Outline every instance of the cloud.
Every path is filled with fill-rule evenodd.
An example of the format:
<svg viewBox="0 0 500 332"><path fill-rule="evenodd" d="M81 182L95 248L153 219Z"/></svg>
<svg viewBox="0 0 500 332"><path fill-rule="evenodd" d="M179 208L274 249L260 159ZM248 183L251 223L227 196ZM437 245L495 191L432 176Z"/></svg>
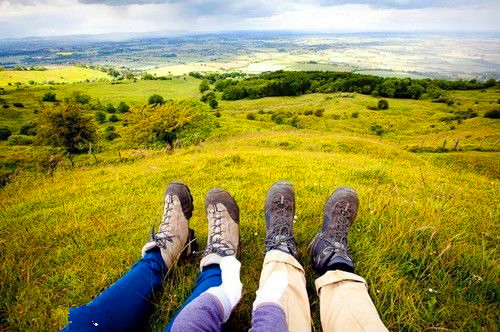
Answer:
<svg viewBox="0 0 500 332"><path fill-rule="evenodd" d="M420 1L406 0L382 0L378 1L362 0L166 0L8 0L0 0L0 38L80 34L95 34L117 32L180 31L205 32L236 30L295 30L329 32L390 31L479 31L484 30L499 31L500 2L484 0L471 1L459 0L424 0Z"/></svg>
<svg viewBox="0 0 500 332"><path fill-rule="evenodd" d="M320 4L323 6L330 6L352 4L362 4L377 8L411 9L434 8L453 8L459 6L469 5L474 6L483 5L494 2L491 0L320 0Z"/></svg>

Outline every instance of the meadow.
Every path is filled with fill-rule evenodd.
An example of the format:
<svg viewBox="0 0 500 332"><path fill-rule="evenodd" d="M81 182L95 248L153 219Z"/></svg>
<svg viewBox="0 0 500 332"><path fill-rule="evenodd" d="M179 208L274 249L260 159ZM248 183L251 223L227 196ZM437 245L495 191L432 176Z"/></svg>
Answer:
<svg viewBox="0 0 500 332"><path fill-rule="evenodd" d="M226 188L237 200L241 213L242 271L243 297L228 323L230 330L248 329L264 253L265 226L263 208L266 191L277 180L290 180L295 187L297 204L295 230L301 261L305 267L315 331L320 330L318 298L314 290L314 273L305 248L321 226L323 204L334 189L344 184L358 190L361 206L349 237L358 273L368 281L370 294L384 322L390 330L497 330L499 325L499 274L497 246L498 241L500 160L497 143L500 136L499 120L482 117L487 111L498 108L499 90L494 87L483 91L450 91L456 103L450 106L425 100L389 99L388 110L368 110L367 106L376 105L379 98L353 93L307 94L296 97L276 97L219 102L218 127L209 139L199 145L165 151L126 148L120 139L103 143L101 152L95 155L83 154L75 157L73 168L65 158L53 173L39 166L39 154L51 155L50 147L0 145L0 155L5 163L20 160L6 185L0 191L0 327L10 330L46 331L62 328L67 322L68 308L85 304L103 288L124 274L140 256L140 249L148 238L151 226L160 223L163 191L170 181L181 180L189 186L194 196L195 208L191 222L202 250L207 240L207 223L203 209L205 192L214 187ZM16 132L26 121L36 121L34 110L42 107L41 96L51 90L61 99L80 90L105 104L123 101L137 107L155 92L173 100L199 96L199 80L184 76L165 81L82 82L72 84L11 88L2 97L10 107L0 111L0 126L9 126ZM198 271L199 255L179 263L166 278L164 292L157 297L149 328L160 332L192 289ZM472 108L477 116L464 119L455 116ZM119 115L121 120L113 124L121 134L125 115ZM14 101L24 102L22 108L11 106ZM100 131L111 124L107 122L98 126Z"/></svg>

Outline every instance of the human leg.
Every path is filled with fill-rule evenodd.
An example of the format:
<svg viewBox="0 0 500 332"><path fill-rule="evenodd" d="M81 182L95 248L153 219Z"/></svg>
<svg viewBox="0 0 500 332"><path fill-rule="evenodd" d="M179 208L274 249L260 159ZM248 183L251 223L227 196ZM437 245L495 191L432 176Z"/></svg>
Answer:
<svg viewBox="0 0 500 332"><path fill-rule="evenodd" d="M287 276L288 284L279 301L280 304L285 314L289 331L311 331L311 322L309 302L306 289L305 273L303 268L297 260L297 252L295 240L293 232L293 221L295 210L295 200L293 188L291 184L286 182L278 182L272 186L268 193L265 205L266 229L266 253L261 274L258 293L264 286L273 273L279 271Z"/></svg>
<svg viewBox="0 0 500 332"><path fill-rule="evenodd" d="M342 187L335 191L325 204L322 229L309 245L309 252L312 257L314 269L323 275L315 281L316 289L320 298L320 310L322 327L324 331L387 331L379 316L375 307L368 293L366 280L354 273L355 264L349 254L349 248L347 240L348 231L356 216L359 203L357 194L352 188Z"/></svg>

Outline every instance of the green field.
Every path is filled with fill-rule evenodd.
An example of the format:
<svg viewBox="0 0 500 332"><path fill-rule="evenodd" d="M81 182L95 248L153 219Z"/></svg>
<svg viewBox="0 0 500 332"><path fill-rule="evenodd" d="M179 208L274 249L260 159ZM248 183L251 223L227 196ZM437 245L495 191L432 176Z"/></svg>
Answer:
<svg viewBox="0 0 500 332"><path fill-rule="evenodd" d="M0 327L9 330L58 330L67 323L68 308L85 304L101 289L123 275L140 256L140 250L152 225L159 222L162 209L162 194L169 181L180 179L190 187L196 202L191 223L203 249L207 238L207 222L203 212L204 195L212 187L226 188L237 199L241 213L242 269L243 297L229 323L233 330L247 329L264 254L265 226L263 208L266 191L277 180L289 180L295 185L297 204L295 229L301 260L305 267L315 329L320 330L318 298L314 292L314 273L305 249L320 226L323 204L336 186L347 185L356 188L360 197L360 211L349 238L359 274L367 280L371 297L389 330L498 330L499 304L498 236L500 196L499 120L483 118L485 112L498 106L499 89L493 88L483 91L452 91L454 106L422 100L388 99L390 107L385 111L368 110L378 99L360 94L334 93L219 102L219 126L205 143L168 152L160 150L134 150L126 147L121 139L105 143L96 157L86 154L76 157L74 169L65 158L52 175L37 165L53 152L46 146L0 146L2 163L20 166L0 193L0 255ZM34 110L41 107L40 97L51 88L60 100L74 91L82 91L103 102L141 104L154 92L173 99L199 96L199 80L178 78L170 81L125 81L121 84L102 82L10 89L2 98L11 107L0 110L0 126L7 126L17 132L24 122L38 120ZM150 329L160 332L190 292L198 272L199 256L176 266L166 280L164 294L158 298ZM455 113L472 108L479 116L461 121L451 119ZM371 128L376 123L383 129L380 137ZM283 125L271 119L280 113L283 118ZM12 106L14 101L24 102L23 109ZM324 109L322 116L305 114ZM121 121L115 124L119 133L123 129ZM296 128L289 124L296 117ZM102 131L109 123L98 126Z"/></svg>
<svg viewBox="0 0 500 332"><path fill-rule="evenodd" d="M65 66L61 67L49 67L48 70L42 71L31 70L25 71L14 71L8 70L0 71L0 87L6 87L10 82L13 86L17 82L25 84L29 84L30 81L37 84L58 83L72 83L87 80L110 79L111 77L106 73L96 70L73 66Z"/></svg>

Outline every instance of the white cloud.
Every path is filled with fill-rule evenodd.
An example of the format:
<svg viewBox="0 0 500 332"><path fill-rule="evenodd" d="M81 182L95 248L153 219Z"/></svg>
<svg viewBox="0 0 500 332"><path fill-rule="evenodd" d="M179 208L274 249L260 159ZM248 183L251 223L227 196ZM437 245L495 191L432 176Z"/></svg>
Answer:
<svg viewBox="0 0 500 332"><path fill-rule="evenodd" d="M140 0L34 0L6 1L0 0L0 38L30 36L107 33L112 32L143 32L160 30L187 31L254 30L311 30L328 32L345 31L374 31L459 30L464 31L499 30L500 3L487 0L473 1L458 0L455 5L450 7L451 0L441 0L434 2L440 6L432 6L430 0L421 1L418 7L413 0L302 0L298 1L284 0Z"/></svg>

